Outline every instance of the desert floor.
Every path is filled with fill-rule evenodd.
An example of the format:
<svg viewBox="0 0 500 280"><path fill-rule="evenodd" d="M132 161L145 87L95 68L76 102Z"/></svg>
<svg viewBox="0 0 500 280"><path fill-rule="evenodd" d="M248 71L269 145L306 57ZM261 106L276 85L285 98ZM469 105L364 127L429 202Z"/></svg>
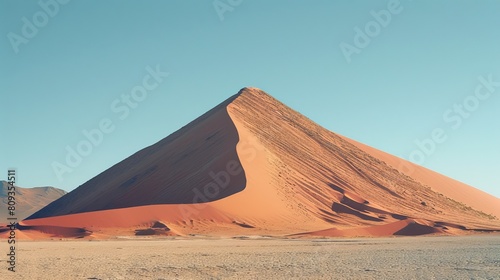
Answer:
<svg viewBox="0 0 500 280"><path fill-rule="evenodd" d="M482 235L481 236L447 237L361 238L300 240L294 239L278 239L262 237L246 237L219 239L199 237L188 239L162 239L150 240L146 239L95 241L19 241L17 255L17 272L11 274L3 261L5 271L1 273L3 279L309 279L500 279L500 235Z"/></svg>

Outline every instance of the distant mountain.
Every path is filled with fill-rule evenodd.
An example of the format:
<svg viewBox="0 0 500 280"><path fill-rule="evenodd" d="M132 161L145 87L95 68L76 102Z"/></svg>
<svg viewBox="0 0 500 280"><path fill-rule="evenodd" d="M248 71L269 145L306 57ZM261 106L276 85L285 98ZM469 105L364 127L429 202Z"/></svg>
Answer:
<svg viewBox="0 0 500 280"><path fill-rule="evenodd" d="M58 199L67 193L63 190L52 187L46 187L24 188L16 186L16 209L15 213L18 221L22 220L46 206L53 201ZM7 197L9 183L5 181L0 181L0 199L1 203L0 210L0 224L5 224L8 216L7 208L8 196Z"/></svg>
<svg viewBox="0 0 500 280"><path fill-rule="evenodd" d="M70 232L122 234L152 233L188 235L193 234L224 235L254 234L258 235L371 236L437 234L462 234L500 230L500 199L469 186L359 143L327 130L257 88L244 88L238 93L179 130L155 144L139 151L96 176L70 193L51 203L22 222L26 230L48 229L63 236L64 228L71 228ZM169 120L159 119L157 123L147 124L153 126L161 126ZM322 112L334 119L336 112Z"/></svg>

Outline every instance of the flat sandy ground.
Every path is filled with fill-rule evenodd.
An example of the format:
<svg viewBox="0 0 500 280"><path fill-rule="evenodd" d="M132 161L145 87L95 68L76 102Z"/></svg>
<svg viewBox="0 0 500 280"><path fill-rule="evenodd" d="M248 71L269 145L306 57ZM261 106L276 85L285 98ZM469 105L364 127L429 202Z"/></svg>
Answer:
<svg viewBox="0 0 500 280"><path fill-rule="evenodd" d="M482 236L450 237L427 237L352 239L287 240L258 237L247 238L215 239L204 238L186 239L86 241L19 241L17 273L10 273L3 262L4 271L0 275L0 279L500 279L500 236L486 235Z"/></svg>

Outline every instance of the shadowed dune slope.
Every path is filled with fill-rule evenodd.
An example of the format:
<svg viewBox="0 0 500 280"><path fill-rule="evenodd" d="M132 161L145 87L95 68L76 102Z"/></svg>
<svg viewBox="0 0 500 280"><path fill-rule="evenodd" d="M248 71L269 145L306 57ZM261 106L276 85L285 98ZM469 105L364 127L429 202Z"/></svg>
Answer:
<svg viewBox="0 0 500 280"><path fill-rule="evenodd" d="M233 194L242 191L245 186L245 177L243 171L231 181L231 185L223 188L214 197L198 195L204 186L211 183L219 170L226 170L228 162L235 161L240 166L235 148L238 141L238 134L225 109L234 96L194 121L159 142L136 153L93 178L64 197L52 203L29 218L30 219L128 207L162 204L185 204L205 202L219 199Z"/></svg>
<svg viewBox="0 0 500 280"><path fill-rule="evenodd" d="M485 194L463 200L460 196L440 191L437 185L445 185L457 192L479 192L473 188L435 173L414 178L395 169L387 160L390 156L376 153L358 143L326 130L259 89L245 87L239 93L172 135L124 160L22 222L24 226L56 226L79 227L98 232L105 228L127 227L129 233L159 221L177 234L183 235L196 233L220 235L261 234L316 236L369 236L439 234L460 234L472 230L490 231L500 229L500 222L493 214L500 200ZM145 232L156 232L148 228Z"/></svg>

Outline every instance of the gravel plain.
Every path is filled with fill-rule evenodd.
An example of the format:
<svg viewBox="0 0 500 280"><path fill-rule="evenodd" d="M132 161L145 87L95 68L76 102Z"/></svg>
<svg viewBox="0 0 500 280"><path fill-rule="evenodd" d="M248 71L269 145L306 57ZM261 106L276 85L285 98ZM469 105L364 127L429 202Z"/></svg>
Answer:
<svg viewBox="0 0 500 280"><path fill-rule="evenodd" d="M190 239L122 239L102 241L75 240L33 241L18 241L16 273L9 272L4 262L4 272L0 274L2 279L183 279L500 279L500 235L482 235L477 236L449 237L444 236L387 238L301 239L279 239L267 237L212 238L204 237L194 237Z"/></svg>

